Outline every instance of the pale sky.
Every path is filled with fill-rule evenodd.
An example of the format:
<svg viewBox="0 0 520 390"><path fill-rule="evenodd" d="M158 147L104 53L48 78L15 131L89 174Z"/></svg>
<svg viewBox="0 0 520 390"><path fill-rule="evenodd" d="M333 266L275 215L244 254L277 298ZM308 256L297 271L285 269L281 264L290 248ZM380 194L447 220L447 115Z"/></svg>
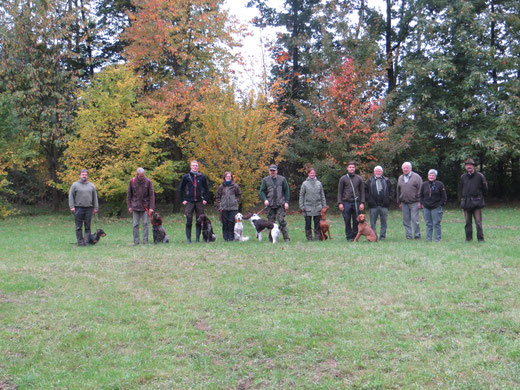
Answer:
<svg viewBox="0 0 520 390"><path fill-rule="evenodd" d="M272 61L269 52L265 47L267 43L274 40L276 32L273 28L260 29L255 27L250 23L255 16L259 16L258 11L254 8L246 8L247 0L226 0L224 8L228 9L230 14L235 17L243 24L249 28L251 35L242 39L243 45L238 51L244 59L245 64L234 64L233 69L238 81L238 86L240 90L245 91L258 88L261 83L262 76L264 69L268 72ZM380 10L384 10L384 0L367 0L369 6L374 6ZM268 0L267 4L276 8L281 9L283 4L283 0Z"/></svg>

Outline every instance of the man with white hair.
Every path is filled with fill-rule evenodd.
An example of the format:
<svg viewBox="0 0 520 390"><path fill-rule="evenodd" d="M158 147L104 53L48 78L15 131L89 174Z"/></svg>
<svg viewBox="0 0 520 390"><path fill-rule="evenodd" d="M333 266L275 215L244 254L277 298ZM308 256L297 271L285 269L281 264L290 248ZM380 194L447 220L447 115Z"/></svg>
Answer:
<svg viewBox="0 0 520 390"><path fill-rule="evenodd" d="M435 242L441 242L441 224L443 213L442 207L444 206L447 200L447 196L444 184L442 182L437 180L438 171L434 169L430 169L428 173L428 180L423 183L421 188L420 201L423 207L423 216L426 226L426 233L427 241L432 241L433 237L433 231L435 234Z"/></svg>
<svg viewBox="0 0 520 390"><path fill-rule="evenodd" d="M420 192L422 184L422 178L416 173L412 171L412 165L409 161L402 164L402 170L403 174L398 178L397 189L397 201L402 212L403 216L403 224L405 228L406 239L421 239L419 209L421 208L420 199Z"/></svg>
<svg viewBox="0 0 520 390"><path fill-rule="evenodd" d="M145 175L145 171L143 168L139 167L136 172L136 177L132 178L129 182L127 193L127 203L128 211L133 214L133 237L134 245L140 245L140 234L139 230L140 220L143 220L143 237L142 244L148 244L149 222L149 217L153 212L155 208L155 195L152 182Z"/></svg>
<svg viewBox="0 0 520 390"><path fill-rule="evenodd" d="M395 193L393 186L389 179L383 175L383 168L379 165L374 168L374 175L365 182L365 191L366 197L370 211L370 224L373 231L377 236L376 224L379 216L381 220L381 228L379 238L380 241L385 239L386 235L388 211L391 199L394 199Z"/></svg>

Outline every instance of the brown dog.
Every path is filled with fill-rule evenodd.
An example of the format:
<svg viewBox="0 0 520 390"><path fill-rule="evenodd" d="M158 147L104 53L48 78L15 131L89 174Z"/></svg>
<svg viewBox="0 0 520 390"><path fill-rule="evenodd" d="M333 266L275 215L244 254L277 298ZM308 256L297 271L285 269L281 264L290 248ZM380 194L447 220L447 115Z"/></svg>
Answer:
<svg viewBox="0 0 520 390"><path fill-rule="evenodd" d="M376 235L369 225L366 223L364 214L360 214L356 219L358 222L358 232L353 242L357 242L360 236L362 235L366 236L367 240L371 242L377 242L378 240Z"/></svg>
<svg viewBox="0 0 520 390"><path fill-rule="evenodd" d="M326 206L320 210L320 224L321 240L323 240L332 239L329 228L329 221L326 220L326 213L330 206Z"/></svg>

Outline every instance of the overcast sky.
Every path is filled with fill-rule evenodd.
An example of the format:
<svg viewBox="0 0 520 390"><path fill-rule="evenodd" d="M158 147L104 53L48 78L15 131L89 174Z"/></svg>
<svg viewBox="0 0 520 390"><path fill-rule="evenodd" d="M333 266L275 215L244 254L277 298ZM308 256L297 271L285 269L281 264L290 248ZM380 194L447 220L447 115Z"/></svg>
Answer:
<svg viewBox="0 0 520 390"><path fill-rule="evenodd" d="M238 80L238 87L244 92L259 86L264 67L268 72L271 62L270 53L265 50L264 45L275 38L276 31L272 28L260 29L252 26L251 21L255 16L260 16L255 8L246 8L247 0L226 0L225 7L231 15L235 17L242 23L248 27L252 35L244 38L242 47L238 50L244 59L244 65L235 64L233 68ZM383 10L384 0L368 0L367 4ZM283 0L268 0L266 4L281 9L283 4Z"/></svg>

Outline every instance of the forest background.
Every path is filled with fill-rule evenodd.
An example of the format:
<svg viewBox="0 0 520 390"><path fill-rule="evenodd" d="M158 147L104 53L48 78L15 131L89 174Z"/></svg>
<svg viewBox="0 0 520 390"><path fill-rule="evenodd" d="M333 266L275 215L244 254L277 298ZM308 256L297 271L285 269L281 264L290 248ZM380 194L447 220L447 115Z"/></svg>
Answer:
<svg viewBox="0 0 520 390"><path fill-rule="evenodd" d="M80 169L86 167L110 213L122 213L128 180L141 165L155 184L158 200L178 205L176 188L192 157L198 159L216 189L225 170L231 170L244 192L244 208L256 203L259 184L270 163L279 163L279 172L288 178L293 196L297 195L306 167L314 165L331 201L334 197L339 177L345 173L347 161L354 160L365 179L376 164L385 167L385 175L396 179L403 161L411 161L423 178L431 167L438 170L452 200L457 197L457 184L465 158L472 157L490 181L490 195L499 200L514 200L520 189L520 2L512 0L386 0L381 12L363 0L284 0L281 8L262 0L250 0L247 6L257 9L259 16L243 26L226 11L222 0L6 0L0 4L0 216L9 215L17 204L46 204L56 209L61 207L72 182L77 180ZM254 89L244 90L232 67L245 61L235 52L250 30L274 27L280 32L264 48L272 61Z"/></svg>

